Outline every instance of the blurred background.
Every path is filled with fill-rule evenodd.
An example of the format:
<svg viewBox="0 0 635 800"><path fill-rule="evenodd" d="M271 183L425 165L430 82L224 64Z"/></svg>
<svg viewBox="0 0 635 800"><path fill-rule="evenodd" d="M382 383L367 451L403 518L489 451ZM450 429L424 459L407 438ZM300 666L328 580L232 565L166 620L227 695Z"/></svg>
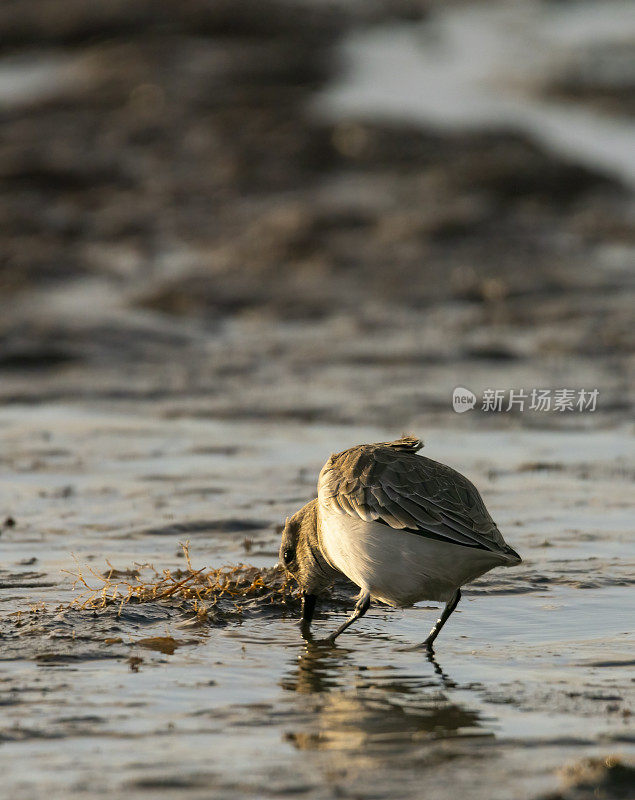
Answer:
<svg viewBox="0 0 635 800"><path fill-rule="evenodd" d="M144 401L160 416L371 424L424 431L431 424L466 426L607 426L628 418L631 409L635 247L633 191L635 176L635 6L626 2L424 2L420 0L108 0L5 0L0 7L0 242L0 401L6 404L85 401L123 406ZM472 389L599 388L601 397L595 414L454 414L450 398L455 385Z"/></svg>
<svg viewBox="0 0 635 800"><path fill-rule="evenodd" d="M386 0L4 0L0 1L0 706L0 772L13 800L173 797L212 800L256 798L421 798L489 800L624 800L633 785L632 597L634 576L632 427L635 269L635 2ZM394 439L407 430L426 440L425 455L456 467L475 481L503 534L525 563L472 584L438 647L439 664L396 649L422 640L437 612L427 604L406 612L376 608L331 651L303 646L288 605L232 595L204 610L197 626L173 597L123 608L126 581L140 580L148 563L182 576L184 540L189 540L195 569L247 562L268 574L278 557L281 522L315 495L316 476L328 454L362 442ZM596 411L482 411L484 391L600 390ZM82 609L80 573L93 586L121 579L103 610ZM453 389L464 386L480 399L468 414L453 411ZM331 630L345 613L335 607L318 620L317 631Z"/></svg>

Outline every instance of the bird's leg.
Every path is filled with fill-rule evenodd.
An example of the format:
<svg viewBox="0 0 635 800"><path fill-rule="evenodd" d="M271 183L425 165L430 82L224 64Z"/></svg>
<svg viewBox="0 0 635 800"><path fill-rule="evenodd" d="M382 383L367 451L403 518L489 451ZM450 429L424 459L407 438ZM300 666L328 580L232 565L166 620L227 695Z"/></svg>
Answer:
<svg viewBox="0 0 635 800"><path fill-rule="evenodd" d="M445 623L457 606L461 598L461 592L458 588L446 605L440 617L437 621L426 639L418 648L425 649L429 652L433 651L432 645Z"/></svg>
<svg viewBox="0 0 635 800"><path fill-rule="evenodd" d="M350 618L343 623L334 633L327 637L327 642L333 643L338 636L354 622L365 614L370 606L370 593L366 591L361 593L358 599L353 613Z"/></svg>
<svg viewBox="0 0 635 800"><path fill-rule="evenodd" d="M302 606L301 631L303 638L308 639L311 637L310 628L316 606L317 596L303 592L302 595Z"/></svg>

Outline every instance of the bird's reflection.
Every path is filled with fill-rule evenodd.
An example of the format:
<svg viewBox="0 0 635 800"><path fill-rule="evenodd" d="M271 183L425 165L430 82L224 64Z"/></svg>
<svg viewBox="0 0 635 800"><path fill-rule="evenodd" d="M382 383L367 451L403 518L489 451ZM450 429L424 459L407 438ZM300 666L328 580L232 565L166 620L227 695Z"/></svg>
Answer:
<svg viewBox="0 0 635 800"><path fill-rule="evenodd" d="M298 711L302 720L301 729L288 734L287 738L299 749L344 750L348 752L362 747L364 759L378 755L404 743L461 736L492 735L477 712L452 699L452 690L457 686L431 655L413 672L399 668L387 658L384 664L361 665L355 651L308 641L299 657L282 680L282 688L303 696L297 698Z"/></svg>

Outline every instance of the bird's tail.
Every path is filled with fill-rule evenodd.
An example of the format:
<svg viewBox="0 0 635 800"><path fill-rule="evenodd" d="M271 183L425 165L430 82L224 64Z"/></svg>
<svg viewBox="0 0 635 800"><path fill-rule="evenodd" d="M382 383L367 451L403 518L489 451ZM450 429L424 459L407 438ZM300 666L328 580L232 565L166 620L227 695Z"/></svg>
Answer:
<svg viewBox="0 0 635 800"><path fill-rule="evenodd" d="M518 564L522 562L521 556L512 548L508 545L505 545L505 547L502 551L502 553L506 558L507 562L506 566L513 566Z"/></svg>

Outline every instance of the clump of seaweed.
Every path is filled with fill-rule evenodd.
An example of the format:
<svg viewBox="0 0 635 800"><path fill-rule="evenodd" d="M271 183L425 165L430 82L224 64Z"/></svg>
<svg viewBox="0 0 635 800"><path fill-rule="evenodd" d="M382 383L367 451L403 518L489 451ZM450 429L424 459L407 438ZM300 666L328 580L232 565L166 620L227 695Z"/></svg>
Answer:
<svg viewBox="0 0 635 800"><path fill-rule="evenodd" d="M108 569L101 574L88 565L83 567L77 562L76 571L66 570L74 579L73 589L82 589L81 594L72 600L69 607L87 610L96 610L117 605L119 615L127 604L151 602L165 600L178 601L185 610L193 612L201 621L206 618L211 608L217 606L222 599L230 599L234 606L241 601L257 599L259 603L296 606L299 600L299 590L295 583L280 566L261 568L243 563L212 568L195 569L191 561L188 543L181 543L187 568L174 570L164 569L160 571L150 564L135 564L134 569L118 570L107 561Z"/></svg>

